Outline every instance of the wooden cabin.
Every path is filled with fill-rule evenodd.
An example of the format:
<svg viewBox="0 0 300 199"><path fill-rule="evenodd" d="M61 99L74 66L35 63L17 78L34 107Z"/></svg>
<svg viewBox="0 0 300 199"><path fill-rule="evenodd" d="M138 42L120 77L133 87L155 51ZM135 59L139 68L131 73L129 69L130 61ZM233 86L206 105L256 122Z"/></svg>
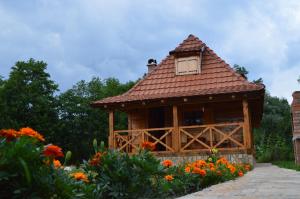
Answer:
<svg viewBox="0 0 300 199"><path fill-rule="evenodd" d="M253 142L253 128L258 127L262 118L263 104L265 89L264 85L249 82L245 77L237 73L223 60L219 57L204 43L193 35L189 35L180 45L170 52L168 56L157 65L155 60L151 59L148 62L148 73L131 89L127 92L118 96L110 97L92 103L93 106L109 111L109 147L115 149L129 153L135 153L144 141L154 142L157 146L153 153L162 158L170 158L175 161L205 158L212 148L216 148L232 161L253 162L254 147ZM128 128L123 130L114 130L114 114L116 110L125 112L128 117Z"/></svg>

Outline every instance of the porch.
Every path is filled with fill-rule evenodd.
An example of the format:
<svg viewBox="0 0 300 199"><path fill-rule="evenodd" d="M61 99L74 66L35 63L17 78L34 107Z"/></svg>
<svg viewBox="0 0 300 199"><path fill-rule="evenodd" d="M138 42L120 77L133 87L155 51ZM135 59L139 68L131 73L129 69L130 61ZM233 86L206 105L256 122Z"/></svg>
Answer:
<svg viewBox="0 0 300 199"><path fill-rule="evenodd" d="M251 120L249 113L248 102L246 98L245 100L228 102L231 104L222 104L199 105L201 104L183 106L180 104L173 104L172 106L164 108L165 112L156 111L160 109L147 109L150 116L148 120L148 128L137 128L142 125L128 125L129 129L123 130L114 130L114 112L109 110L109 147L115 149L128 153L136 153L141 146L143 142L148 141L152 142L156 145L156 149L152 152L158 155L185 154L196 153L194 154L208 153L212 148L216 148L221 152L227 153L242 152L252 153L253 145L251 129ZM218 105L223 107L227 106L230 110L234 110L233 113L225 114L225 119L214 116L219 114L208 107L218 107ZM185 112L191 110L202 110L198 112ZM221 109L221 115L229 112ZM169 108L171 115L167 115ZM161 115L167 116L162 118ZM204 123L203 118L206 118ZM172 120L170 121L163 121L165 120Z"/></svg>

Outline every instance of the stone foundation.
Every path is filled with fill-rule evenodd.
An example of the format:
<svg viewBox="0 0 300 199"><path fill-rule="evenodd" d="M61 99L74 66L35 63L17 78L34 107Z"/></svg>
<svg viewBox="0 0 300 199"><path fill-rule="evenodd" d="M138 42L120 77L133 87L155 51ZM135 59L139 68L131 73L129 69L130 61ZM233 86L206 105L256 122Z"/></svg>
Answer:
<svg viewBox="0 0 300 199"><path fill-rule="evenodd" d="M175 164L187 162L192 162L198 160L206 160L208 157L208 155L200 155L194 154L196 155L182 155L174 156L176 155L170 156L158 156L158 160L159 159L162 161L167 159L172 160ZM238 153L236 154L220 154L221 157L225 157L226 159L232 163L249 163L253 165L255 165L255 159L253 155L251 154L242 153Z"/></svg>

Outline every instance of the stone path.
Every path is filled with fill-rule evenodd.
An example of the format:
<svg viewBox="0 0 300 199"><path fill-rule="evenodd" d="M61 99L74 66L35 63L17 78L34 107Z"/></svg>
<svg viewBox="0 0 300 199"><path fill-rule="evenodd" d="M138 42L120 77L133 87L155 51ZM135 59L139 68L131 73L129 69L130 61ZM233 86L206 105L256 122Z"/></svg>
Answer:
<svg viewBox="0 0 300 199"><path fill-rule="evenodd" d="M268 164L257 164L255 169L244 176L235 180L215 185L198 192L178 198L179 199L300 199L300 172L294 171L295 170L283 169L278 167L267 163Z"/></svg>

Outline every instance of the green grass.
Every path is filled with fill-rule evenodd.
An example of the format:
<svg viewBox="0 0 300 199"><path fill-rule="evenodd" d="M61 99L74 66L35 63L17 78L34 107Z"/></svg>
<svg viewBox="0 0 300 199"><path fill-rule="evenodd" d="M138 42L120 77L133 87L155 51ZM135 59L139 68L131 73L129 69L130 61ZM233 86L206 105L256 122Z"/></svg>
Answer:
<svg viewBox="0 0 300 199"><path fill-rule="evenodd" d="M300 165L296 165L294 161L274 161L276 162L272 162L272 164L276 165L282 168L292 169L298 171L300 171Z"/></svg>

